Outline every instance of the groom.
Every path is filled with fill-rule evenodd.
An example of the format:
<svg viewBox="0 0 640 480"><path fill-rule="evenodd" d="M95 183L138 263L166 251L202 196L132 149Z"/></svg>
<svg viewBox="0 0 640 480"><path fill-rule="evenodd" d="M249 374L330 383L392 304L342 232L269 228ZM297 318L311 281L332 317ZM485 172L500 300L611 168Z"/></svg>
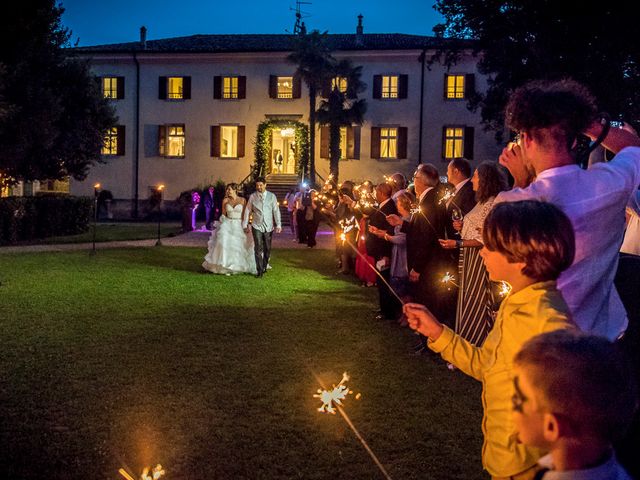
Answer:
<svg viewBox="0 0 640 480"><path fill-rule="evenodd" d="M279 207L276 197L273 193L266 191L266 182L263 176L256 179L256 191L250 196L245 209L243 221L243 228L247 234L249 230L248 226L250 214L252 217L252 222L251 227L254 240L255 257L257 272L256 277L261 278L265 272L269 261L271 246L272 236L275 220L275 233L281 233L281 219Z"/></svg>

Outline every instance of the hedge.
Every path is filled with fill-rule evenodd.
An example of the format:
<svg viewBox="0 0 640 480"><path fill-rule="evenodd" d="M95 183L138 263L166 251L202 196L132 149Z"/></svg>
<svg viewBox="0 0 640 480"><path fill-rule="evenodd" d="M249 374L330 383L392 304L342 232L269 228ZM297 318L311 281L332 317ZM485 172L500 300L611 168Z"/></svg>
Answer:
<svg viewBox="0 0 640 480"><path fill-rule="evenodd" d="M88 228L93 214L93 198L82 197L43 195L32 197L16 197L0 198L0 245L15 244L19 242L55 236L76 234L85 232Z"/></svg>

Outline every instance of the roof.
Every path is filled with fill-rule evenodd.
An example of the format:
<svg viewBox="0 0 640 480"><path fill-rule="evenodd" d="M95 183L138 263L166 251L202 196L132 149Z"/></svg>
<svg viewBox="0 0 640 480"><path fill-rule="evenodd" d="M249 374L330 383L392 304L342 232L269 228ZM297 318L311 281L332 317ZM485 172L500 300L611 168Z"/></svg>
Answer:
<svg viewBox="0 0 640 480"><path fill-rule="evenodd" d="M147 53L216 53L239 52L269 52L292 51L296 35L286 34L219 34L205 35L199 34L190 36L151 40L147 40L145 49L140 42L133 42L81 47L70 49L78 53L123 53L137 51L143 51ZM430 36L400 34L328 34L328 46L332 51L361 50L409 50L442 47L446 45L459 47L472 46L469 41L446 39Z"/></svg>

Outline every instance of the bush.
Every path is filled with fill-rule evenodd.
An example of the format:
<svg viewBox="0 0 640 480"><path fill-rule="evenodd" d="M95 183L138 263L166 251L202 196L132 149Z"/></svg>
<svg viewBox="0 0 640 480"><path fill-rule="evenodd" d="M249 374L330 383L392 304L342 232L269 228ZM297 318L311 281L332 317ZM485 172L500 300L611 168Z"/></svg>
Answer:
<svg viewBox="0 0 640 480"><path fill-rule="evenodd" d="M62 235L71 235L85 232L88 228L93 214L93 200L88 197L79 197L48 195L42 195L33 197L9 197L0 199L0 245L14 244L23 241Z"/></svg>

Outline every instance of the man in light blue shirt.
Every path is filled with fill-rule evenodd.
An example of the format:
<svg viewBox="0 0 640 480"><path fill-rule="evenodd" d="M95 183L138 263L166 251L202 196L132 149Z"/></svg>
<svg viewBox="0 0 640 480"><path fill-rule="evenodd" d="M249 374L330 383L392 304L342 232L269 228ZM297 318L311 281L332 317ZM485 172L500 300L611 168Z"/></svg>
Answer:
<svg viewBox="0 0 640 480"><path fill-rule="evenodd" d="M261 279L268 266L271 248L272 235L275 222L275 233L281 233L281 218L277 198L273 193L266 190L266 182L263 176L256 179L256 192L250 195L249 199L245 208L243 222L243 227L248 234L250 215L252 218L251 225L251 229L254 240L254 247L257 272L256 276Z"/></svg>

